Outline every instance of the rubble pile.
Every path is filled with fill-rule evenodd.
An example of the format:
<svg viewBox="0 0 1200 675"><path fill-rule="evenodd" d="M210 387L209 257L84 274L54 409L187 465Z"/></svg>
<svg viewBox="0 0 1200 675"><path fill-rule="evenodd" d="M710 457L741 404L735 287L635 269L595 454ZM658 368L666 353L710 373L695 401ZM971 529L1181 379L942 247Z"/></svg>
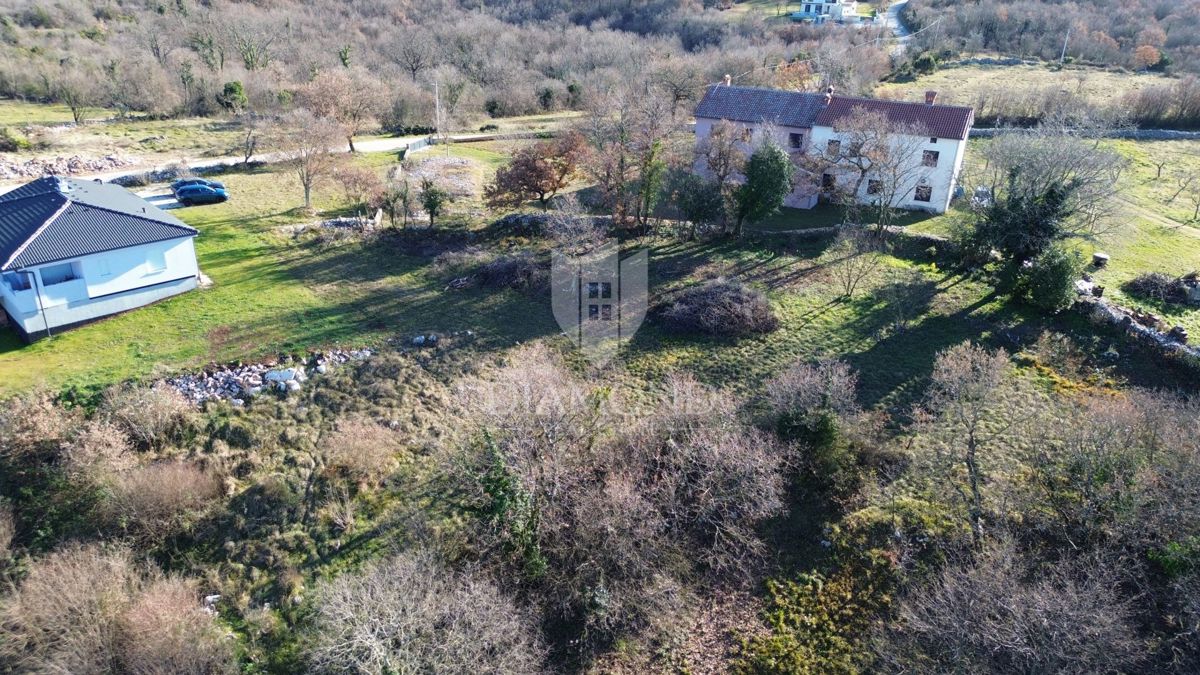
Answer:
<svg viewBox="0 0 1200 675"><path fill-rule="evenodd" d="M365 360L373 354L369 349L357 350L337 350L315 354L302 364L282 366L276 363L268 363L217 367L193 374L188 374L166 379L165 383L174 388L194 403L199 404L211 400L228 400L235 405L243 405L246 400L271 390L285 394L301 390L311 373L324 374L331 368L348 362Z"/></svg>
<svg viewBox="0 0 1200 675"><path fill-rule="evenodd" d="M38 178L47 175L72 175L103 172L116 170L138 163L137 158L109 155L102 157L88 157L74 155L66 157L18 159L0 156L0 181Z"/></svg>

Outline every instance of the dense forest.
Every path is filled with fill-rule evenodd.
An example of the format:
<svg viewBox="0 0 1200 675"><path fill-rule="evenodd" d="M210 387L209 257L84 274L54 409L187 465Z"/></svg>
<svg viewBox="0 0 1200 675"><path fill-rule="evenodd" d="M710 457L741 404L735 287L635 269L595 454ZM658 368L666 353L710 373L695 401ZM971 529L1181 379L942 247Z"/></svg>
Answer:
<svg viewBox="0 0 1200 675"><path fill-rule="evenodd" d="M540 3L518 2L459 3L446 0L407 0L393 3L289 2L42 2L20 0L0 9L0 94L160 114L209 114L243 106L263 113L289 105L293 91L324 70L347 68L357 73L359 87L384 97L389 127L428 126L433 118L435 82L452 120L526 114L585 106L589 97L634 72L653 72L689 99L729 72L748 84L771 84L773 67L802 55L827 65L827 77L847 91L865 92L890 68L885 51L869 44L875 33L782 26L768 29L761 14L750 12L737 17L695 3L661 0L654 2ZM226 84L237 82L237 96L224 96Z"/></svg>

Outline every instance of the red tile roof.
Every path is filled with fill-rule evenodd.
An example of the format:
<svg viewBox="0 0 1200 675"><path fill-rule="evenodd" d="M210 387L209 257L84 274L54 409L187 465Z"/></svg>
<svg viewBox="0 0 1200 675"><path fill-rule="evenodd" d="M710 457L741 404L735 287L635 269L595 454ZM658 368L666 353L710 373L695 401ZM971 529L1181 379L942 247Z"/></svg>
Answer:
<svg viewBox="0 0 1200 675"><path fill-rule="evenodd" d="M922 135L934 137L965 140L973 123L973 109L969 107L874 99L834 96L832 102L822 108L815 117L814 125L834 127L841 120L849 116L857 109L883 113L891 122L923 129Z"/></svg>

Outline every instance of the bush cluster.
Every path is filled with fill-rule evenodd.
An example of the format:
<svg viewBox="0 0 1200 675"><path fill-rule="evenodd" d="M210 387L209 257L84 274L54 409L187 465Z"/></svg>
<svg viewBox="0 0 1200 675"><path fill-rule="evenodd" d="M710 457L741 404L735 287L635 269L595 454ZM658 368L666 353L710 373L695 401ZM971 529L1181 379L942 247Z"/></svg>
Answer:
<svg viewBox="0 0 1200 675"><path fill-rule="evenodd" d="M718 279L681 291L661 313L663 320L670 326L686 332L697 332L715 336L738 337L771 332L779 328L779 323L765 294L736 280Z"/></svg>

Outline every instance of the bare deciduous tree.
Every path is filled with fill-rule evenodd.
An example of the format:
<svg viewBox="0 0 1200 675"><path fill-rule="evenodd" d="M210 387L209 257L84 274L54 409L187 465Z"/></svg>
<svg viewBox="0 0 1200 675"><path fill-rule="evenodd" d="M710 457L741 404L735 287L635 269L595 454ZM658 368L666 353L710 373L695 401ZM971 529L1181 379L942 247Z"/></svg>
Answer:
<svg viewBox="0 0 1200 675"><path fill-rule="evenodd" d="M276 150L281 159L296 175L303 189L305 209L312 209L312 190L329 178L342 159L334 148L344 136L341 126L331 120L319 117L304 109L298 109L283 116L273 131L271 144Z"/></svg>
<svg viewBox="0 0 1200 675"><path fill-rule="evenodd" d="M891 224L900 207L915 190L924 174L923 156L921 150L929 135L920 128L891 121L885 114L860 108L836 123L834 129L839 141L834 151L822 149L804 156L801 161L807 171L816 178L828 174L835 177L832 198L852 210L848 216L854 224L866 224L858 221L872 220L881 231Z"/></svg>
<svg viewBox="0 0 1200 675"><path fill-rule="evenodd" d="M1122 191L1122 176L1129 162L1122 155L1105 144L1104 139L1111 131L1111 125L1092 120L1049 118L1033 129L1007 129L983 147L982 160L974 162L968 167L969 175L964 177L964 184L986 189L997 200L1024 196L1033 201L1054 187L1070 187L1070 195L1063 211L1069 214L1069 222L1063 224L1063 237L1100 234L1105 231Z"/></svg>
<svg viewBox="0 0 1200 675"><path fill-rule="evenodd" d="M881 238L856 225L848 224L840 228L834 244L829 252L836 258L831 264L831 270L840 285L845 298L852 299L860 284L874 274L881 266L883 262L884 243Z"/></svg>
<svg viewBox="0 0 1200 675"><path fill-rule="evenodd" d="M1004 395L1003 385L1008 368L1008 355L1002 350L990 351L967 342L939 353L934 364L931 387L927 393L927 407L940 425L936 430L931 426L924 428L931 437L936 433L941 442L935 444L934 470L938 473L936 478L951 489L965 509L975 543L981 544L987 510L985 494L987 450L1014 422L996 408Z"/></svg>
<svg viewBox="0 0 1200 675"><path fill-rule="evenodd" d="M401 31L393 37L388 53L394 62L403 68L410 76L413 83L418 82L418 77L423 71L435 67L438 62L438 47L423 27L414 27Z"/></svg>
<svg viewBox="0 0 1200 675"><path fill-rule="evenodd" d="M1131 562L1099 559L1069 559L1032 571L1010 541L1002 541L979 552L970 564L946 568L932 583L912 589L899 601L898 620L876 645L885 669L898 672L1014 672L1037 673L1064 672L1130 672L1144 657L1145 652L1134 631L1134 601L1120 594L1122 572Z"/></svg>
<svg viewBox="0 0 1200 675"><path fill-rule="evenodd" d="M360 133L383 112L386 102L381 83L364 70L340 68L322 71L300 89L297 97L299 102L318 116L334 120L339 124L351 152L355 152L353 137Z"/></svg>
<svg viewBox="0 0 1200 675"><path fill-rule="evenodd" d="M530 617L490 582L476 574L451 572L426 552L402 554L359 573L346 574L317 588L312 648L308 654L310 663L317 672L404 672L450 673L474 672L484 674L535 673L543 671L541 642Z"/></svg>

